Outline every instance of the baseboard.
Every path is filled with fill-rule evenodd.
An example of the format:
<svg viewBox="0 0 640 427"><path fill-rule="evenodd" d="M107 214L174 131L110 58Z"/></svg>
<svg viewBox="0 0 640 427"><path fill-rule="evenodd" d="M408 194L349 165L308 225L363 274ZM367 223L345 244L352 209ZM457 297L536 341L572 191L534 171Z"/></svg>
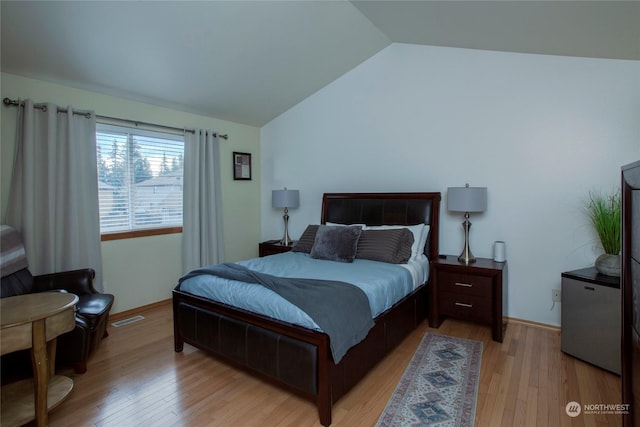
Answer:
<svg viewBox="0 0 640 427"><path fill-rule="evenodd" d="M110 321L116 321L128 318L145 311L172 304L172 300L170 297L169 299L163 300L153 303L113 314L110 315ZM508 323L517 323L528 326L546 329L560 332L561 328L560 326L553 325L521 319L509 317L506 318Z"/></svg>
<svg viewBox="0 0 640 427"><path fill-rule="evenodd" d="M537 322L526 320L515 318L508 317L507 320L508 323L518 323L524 325L529 326L546 329L554 331L560 332L561 328L560 326L553 325Z"/></svg>
<svg viewBox="0 0 640 427"><path fill-rule="evenodd" d="M109 319L111 321L117 321L131 317L143 312L160 307L172 304L172 299L167 299L128 310L120 312L114 314L110 314Z"/></svg>

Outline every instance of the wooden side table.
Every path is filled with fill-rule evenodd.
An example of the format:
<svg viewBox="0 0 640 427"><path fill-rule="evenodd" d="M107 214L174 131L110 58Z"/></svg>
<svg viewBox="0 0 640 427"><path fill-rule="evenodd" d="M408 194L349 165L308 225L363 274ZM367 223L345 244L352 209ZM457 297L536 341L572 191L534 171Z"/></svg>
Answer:
<svg viewBox="0 0 640 427"><path fill-rule="evenodd" d="M493 341L503 342L506 325L507 297L507 262L499 263L490 259L478 258L475 263L465 264L458 261L457 256L448 255L431 261L430 290L430 302L429 325L435 328L439 327L445 317L449 317L491 325Z"/></svg>
<svg viewBox="0 0 640 427"><path fill-rule="evenodd" d="M38 427L48 425L48 410L53 409L67 396L73 387L73 382L69 377L55 376L55 357L57 336L74 329L75 325L74 307L78 300L75 294L57 292L41 292L43 293L28 294L0 299L0 355L24 349L31 349L32 359L34 367L34 379L23 380L3 386L1 391L2 401L1 426L20 426L34 419Z"/></svg>
<svg viewBox="0 0 640 427"><path fill-rule="evenodd" d="M292 247L295 242L293 242L289 245L284 245L280 243L280 240L268 240L259 244L259 256L262 257L290 251Z"/></svg>

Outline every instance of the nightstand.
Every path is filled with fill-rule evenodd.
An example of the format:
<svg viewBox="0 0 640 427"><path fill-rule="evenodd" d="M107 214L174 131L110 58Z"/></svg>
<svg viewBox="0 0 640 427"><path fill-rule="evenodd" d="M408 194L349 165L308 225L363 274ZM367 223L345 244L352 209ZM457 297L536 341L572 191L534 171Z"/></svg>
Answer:
<svg viewBox="0 0 640 427"><path fill-rule="evenodd" d="M478 323L492 325L492 339L502 343L506 326L507 296L507 263L494 262L492 259L478 258L475 263L465 264L458 261L457 256L448 255L431 261L430 284L430 303L429 326L435 328L439 327L445 317L449 317Z"/></svg>
<svg viewBox="0 0 640 427"><path fill-rule="evenodd" d="M280 240L268 240L259 244L259 256L262 257L290 251L292 247L295 242L289 245L284 245L280 243Z"/></svg>

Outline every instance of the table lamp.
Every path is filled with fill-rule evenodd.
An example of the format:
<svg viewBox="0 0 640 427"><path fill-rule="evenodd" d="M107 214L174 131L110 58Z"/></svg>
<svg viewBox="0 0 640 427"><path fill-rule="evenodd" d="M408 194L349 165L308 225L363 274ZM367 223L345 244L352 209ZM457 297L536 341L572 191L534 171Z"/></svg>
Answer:
<svg viewBox="0 0 640 427"><path fill-rule="evenodd" d="M288 213L288 208L297 208L299 205L299 190L288 190L285 186L284 190L272 190L272 207L277 208L284 208L284 213L283 217L284 221L284 234L283 239L279 242L283 245L290 245L292 242L288 234L288 222L289 218Z"/></svg>
<svg viewBox="0 0 640 427"><path fill-rule="evenodd" d="M464 212L465 221L462 224L465 234L465 239L464 248L461 254L458 258L459 261L468 264L477 261L471 252L469 244L469 231L471 224L469 217L469 212L482 212L486 210L487 206L487 187L471 187L467 183L465 187L449 187L447 191L447 210L457 212Z"/></svg>

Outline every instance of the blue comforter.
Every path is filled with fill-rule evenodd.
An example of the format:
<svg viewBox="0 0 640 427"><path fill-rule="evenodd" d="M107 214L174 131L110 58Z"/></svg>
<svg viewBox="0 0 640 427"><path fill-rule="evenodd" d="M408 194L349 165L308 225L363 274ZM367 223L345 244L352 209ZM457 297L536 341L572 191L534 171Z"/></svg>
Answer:
<svg viewBox="0 0 640 427"><path fill-rule="evenodd" d="M195 270L182 277L179 281L179 285L190 278L202 275L211 275L221 278L246 283L261 285L275 292L307 313L330 338L330 345L335 363L339 362L349 348L363 340L374 325L367 296L360 288L344 282L303 278L295 278L279 277L253 271L239 264L225 263Z"/></svg>
<svg viewBox="0 0 640 427"><path fill-rule="evenodd" d="M352 263L344 263L314 259L307 254L296 252L288 252L261 258L255 258L235 263L254 271L280 277L319 279L345 282L355 285L365 293L368 299L371 313L374 318L389 308L425 281L419 273L416 281L411 266L392 264L367 260L357 259ZM266 287L208 275L197 275L181 282L180 290L276 319L311 329L327 332L300 308ZM428 260L424 268L428 272Z"/></svg>

